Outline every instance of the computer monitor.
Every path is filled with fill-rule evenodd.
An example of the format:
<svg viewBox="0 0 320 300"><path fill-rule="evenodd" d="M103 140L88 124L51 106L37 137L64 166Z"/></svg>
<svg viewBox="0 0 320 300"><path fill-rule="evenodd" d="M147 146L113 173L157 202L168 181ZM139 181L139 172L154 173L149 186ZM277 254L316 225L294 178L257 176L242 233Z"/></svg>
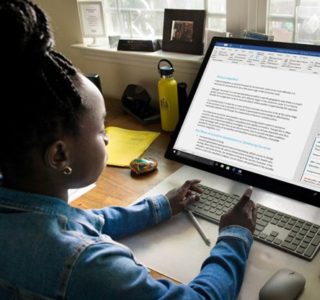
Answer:
<svg viewBox="0 0 320 300"><path fill-rule="evenodd" d="M209 46L189 95L189 107L186 114L179 122L166 152L165 157L200 169L320 207L320 46L228 38L213 38Z"/></svg>

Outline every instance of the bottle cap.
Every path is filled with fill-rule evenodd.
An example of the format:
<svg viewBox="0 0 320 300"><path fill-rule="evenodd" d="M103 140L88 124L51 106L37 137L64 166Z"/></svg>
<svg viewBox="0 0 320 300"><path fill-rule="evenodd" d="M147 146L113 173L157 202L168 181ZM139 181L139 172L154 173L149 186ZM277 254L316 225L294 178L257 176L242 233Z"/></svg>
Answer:
<svg viewBox="0 0 320 300"><path fill-rule="evenodd" d="M158 70L161 76L167 76L173 74L174 70L172 63L169 60L165 59L161 59L158 64ZM163 62L165 62L170 65L168 66L169 65L164 65L160 66L160 64Z"/></svg>

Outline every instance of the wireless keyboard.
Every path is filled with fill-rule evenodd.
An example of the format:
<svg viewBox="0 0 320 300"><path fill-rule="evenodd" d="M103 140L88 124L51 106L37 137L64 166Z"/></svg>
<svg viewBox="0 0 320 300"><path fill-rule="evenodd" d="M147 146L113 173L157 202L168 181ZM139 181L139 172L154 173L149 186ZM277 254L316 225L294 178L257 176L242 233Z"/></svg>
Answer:
<svg viewBox="0 0 320 300"><path fill-rule="evenodd" d="M320 247L320 226L318 225L261 205L257 203L257 215L256 228L254 234L254 239L300 257L307 260L312 260L316 254ZM214 223L219 224L221 216L237 203L240 198L238 195L230 194L219 191L203 185L198 185L203 191L198 202L189 205L189 209L195 214L208 220Z"/></svg>

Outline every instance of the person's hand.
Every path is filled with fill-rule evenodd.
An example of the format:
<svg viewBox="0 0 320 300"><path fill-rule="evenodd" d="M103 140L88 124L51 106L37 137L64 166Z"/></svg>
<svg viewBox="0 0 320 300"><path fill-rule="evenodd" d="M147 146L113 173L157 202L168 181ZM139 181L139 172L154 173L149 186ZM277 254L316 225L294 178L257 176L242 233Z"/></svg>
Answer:
<svg viewBox="0 0 320 300"><path fill-rule="evenodd" d="M186 206L190 203L192 203L199 200L200 196L198 195L202 193L202 189L196 186L200 181L195 179L193 180L189 180L184 183L181 187L170 190L166 195L170 203L172 212L173 215L177 214L185 209Z"/></svg>
<svg viewBox="0 0 320 300"><path fill-rule="evenodd" d="M232 225L238 225L244 227L248 229L253 233L255 229L256 221L256 207L254 203L250 198L252 193L252 187L248 187L240 199L238 203L221 217L219 227L220 230L225 227Z"/></svg>

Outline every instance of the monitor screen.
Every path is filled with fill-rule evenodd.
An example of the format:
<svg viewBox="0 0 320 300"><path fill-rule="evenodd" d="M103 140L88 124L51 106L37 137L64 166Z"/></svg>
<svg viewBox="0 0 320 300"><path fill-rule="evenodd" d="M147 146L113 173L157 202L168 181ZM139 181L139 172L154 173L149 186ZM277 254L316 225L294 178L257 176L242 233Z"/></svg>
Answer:
<svg viewBox="0 0 320 300"><path fill-rule="evenodd" d="M213 38L201 65L188 99L189 107L185 115L180 120L166 153L167 158L216 174L311 204L320 207L320 46L228 38Z"/></svg>

